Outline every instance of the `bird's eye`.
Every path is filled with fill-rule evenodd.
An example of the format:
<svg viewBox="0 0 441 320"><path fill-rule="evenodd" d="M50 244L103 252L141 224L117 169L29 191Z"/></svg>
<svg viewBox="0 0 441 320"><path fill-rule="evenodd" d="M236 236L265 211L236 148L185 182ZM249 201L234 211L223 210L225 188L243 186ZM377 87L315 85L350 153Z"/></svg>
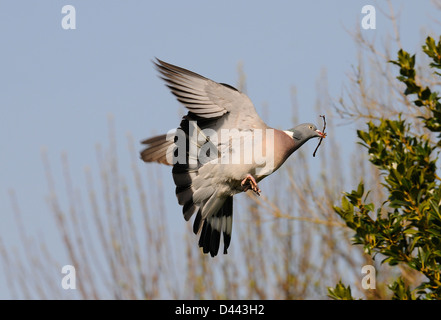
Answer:
<svg viewBox="0 0 441 320"><path fill-rule="evenodd" d="M312 130L314 128L311 126L308 127Z"/></svg>

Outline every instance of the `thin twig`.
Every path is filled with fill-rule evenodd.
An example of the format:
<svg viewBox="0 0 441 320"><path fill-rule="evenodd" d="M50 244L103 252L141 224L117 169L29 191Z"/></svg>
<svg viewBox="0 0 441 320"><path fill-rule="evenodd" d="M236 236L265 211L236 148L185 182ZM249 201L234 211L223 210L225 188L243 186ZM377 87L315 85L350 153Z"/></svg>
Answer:
<svg viewBox="0 0 441 320"><path fill-rule="evenodd" d="M326 124L325 115L321 115L319 116L323 118L323 120L324 124L322 132L323 136L321 136L318 144L315 150L314 149L313 157L315 157L317 151L322 141L326 135L325 131L326 127Z"/></svg>

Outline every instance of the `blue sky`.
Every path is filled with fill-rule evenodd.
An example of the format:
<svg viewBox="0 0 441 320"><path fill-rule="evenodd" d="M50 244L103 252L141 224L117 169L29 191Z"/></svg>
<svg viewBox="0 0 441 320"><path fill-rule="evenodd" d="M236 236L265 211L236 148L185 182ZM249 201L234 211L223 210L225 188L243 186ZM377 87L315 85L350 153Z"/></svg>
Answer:
<svg viewBox="0 0 441 320"><path fill-rule="evenodd" d="M268 123L277 128L291 128L290 86L297 86L301 122L320 122L314 110L316 81L322 69L326 67L331 97L338 98L347 73L356 62L355 44L345 29L352 30L361 22L361 8L367 4L388 8L369 1L348 0L332 1L314 1L33 1L0 1L0 38L2 42L0 57L0 231L5 246L13 246L18 238L8 194L9 189L15 190L25 224L30 233L42 232L50 239L59 237L45 199L48 192L41 155L42 148L46 148L58 183L62 188L60 154L67 153L76 186L84 185L83 170L86 165L97 171L95 145L108 142L108 115L113 114L120 159L122 168L130 168L126 144L126 133L131 134L137 142L156 133L164 133L177 126L184 109L166 89L154 70L151 60L155 57L189 69L220 82L237 85L237 63L242 62L247 78L247 92L261 115L263 105L268 104ZM429 1L404 1L391 1L395 9L401 13L399 22L403 45L411 52L421 45L421 28L430 24L430 15L433 9ZM68 3L76 8L76 30L63 30L61 8ZM165 183L168 214L181 218L170 177ZM363 30L379 40L392 30L390 24L377 9L377 30ZM342 144L352 144L355 139L354 127L342 126L337 133ZM0 298L10 297L0 274ZM176 218L178 226L183 224L183 219ZM168 175L167 168L160 168Z"/></svg>

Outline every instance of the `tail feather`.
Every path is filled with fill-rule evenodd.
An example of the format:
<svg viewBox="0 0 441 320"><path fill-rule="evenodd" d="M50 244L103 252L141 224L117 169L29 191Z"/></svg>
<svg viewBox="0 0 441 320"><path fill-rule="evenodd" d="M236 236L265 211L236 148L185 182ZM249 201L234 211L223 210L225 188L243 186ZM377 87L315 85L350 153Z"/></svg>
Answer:
<svg viewBox="0 0 441 320"><path fill-rule="evenodd" d="M233 206L233 197L231 196L225 200L222 207L218 210L216 214L210 215L206 219L202 219L202 213L199 211L194 221L193 230L196 234L201 229L200 225L203 223L199 241L199 247L201 247L204 253L209 253L213 257L217 255L220 245L220 239L222 233L224 245L224 249L223 253L226 254L231 241Z"/></svg>
<svg viewBox="0 0 441 320"><path fill-rule="evenodd" d="M193 189L190 184L190 186L182 187L176 187L176 194L178 201L178 202L180 205L184 205L189 202L194 200L192 198L194 191Z"/></svg>
<svg viewBox="0 0 441 320"><path fill-rule="evenodd" d="M185 188L192 185L193 180L197 177L199 171L195 170L177 170L178 167L175 165L172 170L174 183L177 187L181 187Z"/></svg>
<svg viewBox="0 0 441 320"><path fill-rule="evenodd" d="M185 203L183 207L183 212L184 218L187 222L189 220L195 211L196 211L197 207L194 203L193 200L190 200Z"/></svg>
<svg viewBox="0 0 441 320"><path fill-rule="evenodd" d="M168 161L172 158L173 146L174 142L173 139L167 139L167 135L164 134L150 138L141 142L143 144L148 145L141 153L141 159L146 162L156 162L168 165L173 165L173 163Z"/></svg>
<svg viewBox="0 0 441 320"><path fill-rule="evenodd" d="M210 186L204 186L206 187L201 187L196 190L193 195L193 201L196 203L200 203L212 198L215 191L214 187ZM203 211L207 212L208 208L208 207Z"/></svg>

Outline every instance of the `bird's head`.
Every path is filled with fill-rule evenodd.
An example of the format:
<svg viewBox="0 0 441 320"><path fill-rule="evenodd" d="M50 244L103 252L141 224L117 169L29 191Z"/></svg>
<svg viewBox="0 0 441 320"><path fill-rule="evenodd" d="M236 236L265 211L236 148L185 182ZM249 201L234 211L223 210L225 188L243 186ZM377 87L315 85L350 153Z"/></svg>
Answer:
<svg viewBox="0 0 441 320"><path fill-rule="evenodd" d="M286 131L288 133L289 133L296 142L302 144L312 138L323 138L327 135L318 130L317 128L314 124L308 123L304 123Z"/></svg>

